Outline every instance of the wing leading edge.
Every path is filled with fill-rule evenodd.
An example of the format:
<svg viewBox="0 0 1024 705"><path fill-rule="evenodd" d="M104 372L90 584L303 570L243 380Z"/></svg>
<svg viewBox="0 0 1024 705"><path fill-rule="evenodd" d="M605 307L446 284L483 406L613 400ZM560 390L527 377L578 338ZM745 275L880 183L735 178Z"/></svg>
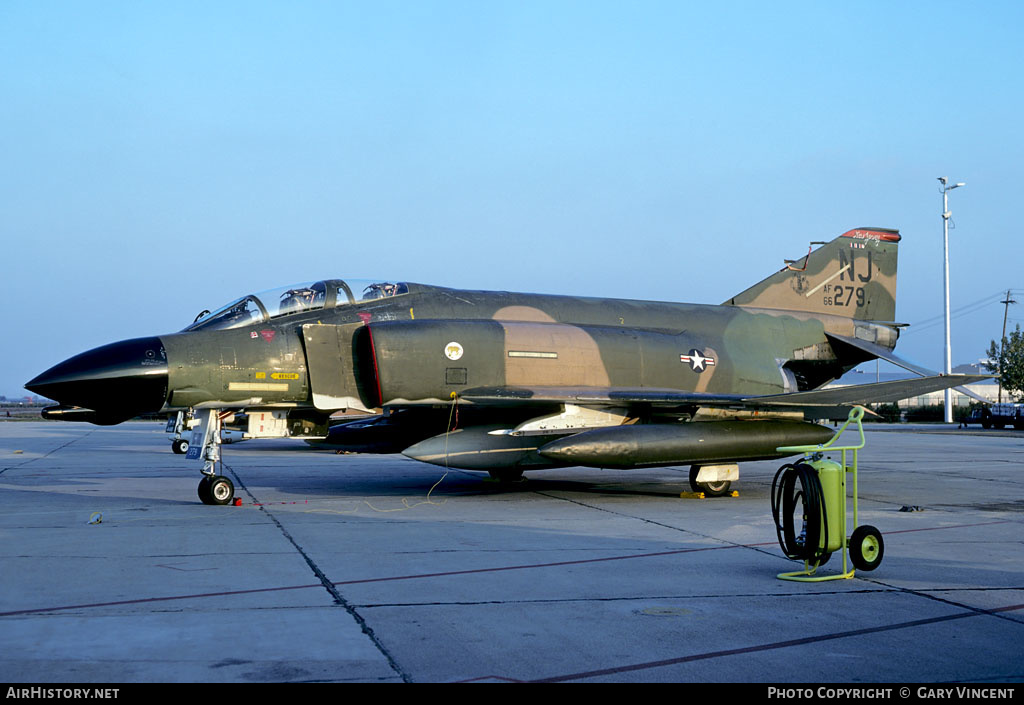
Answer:
<svg viewBox="0 0 1024 705"><path fill-rule="evenodd" d="M920 378L761 396L710 394L668 389L596 387L509 387L466 390L460 397L465 402L482 405L565 403L586 406L606 406L625 407L644 405L660 408L683 407L712 407L748 410L821 412L830 409L873 403L886 403L989 379L988 375L936 375ZM838 418L846 418L845 410Z"/></svg>

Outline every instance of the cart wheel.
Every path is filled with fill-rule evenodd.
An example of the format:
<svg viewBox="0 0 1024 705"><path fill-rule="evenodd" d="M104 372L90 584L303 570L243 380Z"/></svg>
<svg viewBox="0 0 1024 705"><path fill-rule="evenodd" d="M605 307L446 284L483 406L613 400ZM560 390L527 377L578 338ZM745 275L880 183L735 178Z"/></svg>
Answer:
<svg viewBox="0 0 1024 705"><path fill-rule="evenodd" d="M855 529L850 539L849 545L850 557L855 567L864 571L871 571L878 567L882 560L884 552L884 544L881 533L874 527L869 525L862 525Z"/></svg>

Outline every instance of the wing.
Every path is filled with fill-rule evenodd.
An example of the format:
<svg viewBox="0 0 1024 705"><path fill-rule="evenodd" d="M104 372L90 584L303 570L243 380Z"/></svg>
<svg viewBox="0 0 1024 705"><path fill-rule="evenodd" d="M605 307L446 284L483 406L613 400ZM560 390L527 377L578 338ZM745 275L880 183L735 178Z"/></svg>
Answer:
<svg viewBox="0 0 1024 705"><path fill-rule="evenodd" d="M707 394L668 389L595 387L509 387L468 389L459 398L472 404L505 406L560 403L591 407L610 407L627 408L642 406L665 410L673 408L702 407L773 411L805 411L812 415L828 413L828 418L846 418L847 411L840 408L873 403L890 402L989 379L988 375L936 375L920 378L771 395L752 396L737 394Z"/></svg>

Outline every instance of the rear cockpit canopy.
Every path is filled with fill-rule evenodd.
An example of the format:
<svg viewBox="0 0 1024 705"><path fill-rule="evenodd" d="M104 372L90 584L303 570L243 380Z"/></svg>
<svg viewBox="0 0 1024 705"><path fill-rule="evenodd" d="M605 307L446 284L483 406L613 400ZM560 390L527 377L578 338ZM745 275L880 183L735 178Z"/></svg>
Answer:
<svg viewBox="0 0 1024 705"><path fill-rule="evenodd" d="M184 331L228 329L266 322L285 316L322 309L327 309L406 294L409 290L407 283L391 283L386 281L350 279L346 280L332 279L287 286L248 295L235 300L211 313L207 310L201 313Z"/></svg>

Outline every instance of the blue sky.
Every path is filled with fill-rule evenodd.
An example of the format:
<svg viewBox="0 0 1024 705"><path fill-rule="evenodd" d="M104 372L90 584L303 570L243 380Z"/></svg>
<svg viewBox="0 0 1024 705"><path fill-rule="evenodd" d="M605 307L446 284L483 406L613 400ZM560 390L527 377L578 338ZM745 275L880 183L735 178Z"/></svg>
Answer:
<svg viewBox="0 0 1024 705"><path fill-rule="evenodd" d="M951 272L954 364L979 359L1002 326L1001 290L1017 289L1009 327L1024 321L1024 278L1017 227L1024 60L1024 3L804 3L402 2L259 3L31 2L0 2L0 228L5 256L0 282L0 394L20 395L23 382L71 354L112 341L179 330L197 314L250 291L323 277L379 277L465 287L718 303L806 252L807 244L861 226L895 227L902 232L897 317L915 325L902 337L896 352L937 369L942 365L942 220L938 175L968 184L952 193Z"/></svg>

